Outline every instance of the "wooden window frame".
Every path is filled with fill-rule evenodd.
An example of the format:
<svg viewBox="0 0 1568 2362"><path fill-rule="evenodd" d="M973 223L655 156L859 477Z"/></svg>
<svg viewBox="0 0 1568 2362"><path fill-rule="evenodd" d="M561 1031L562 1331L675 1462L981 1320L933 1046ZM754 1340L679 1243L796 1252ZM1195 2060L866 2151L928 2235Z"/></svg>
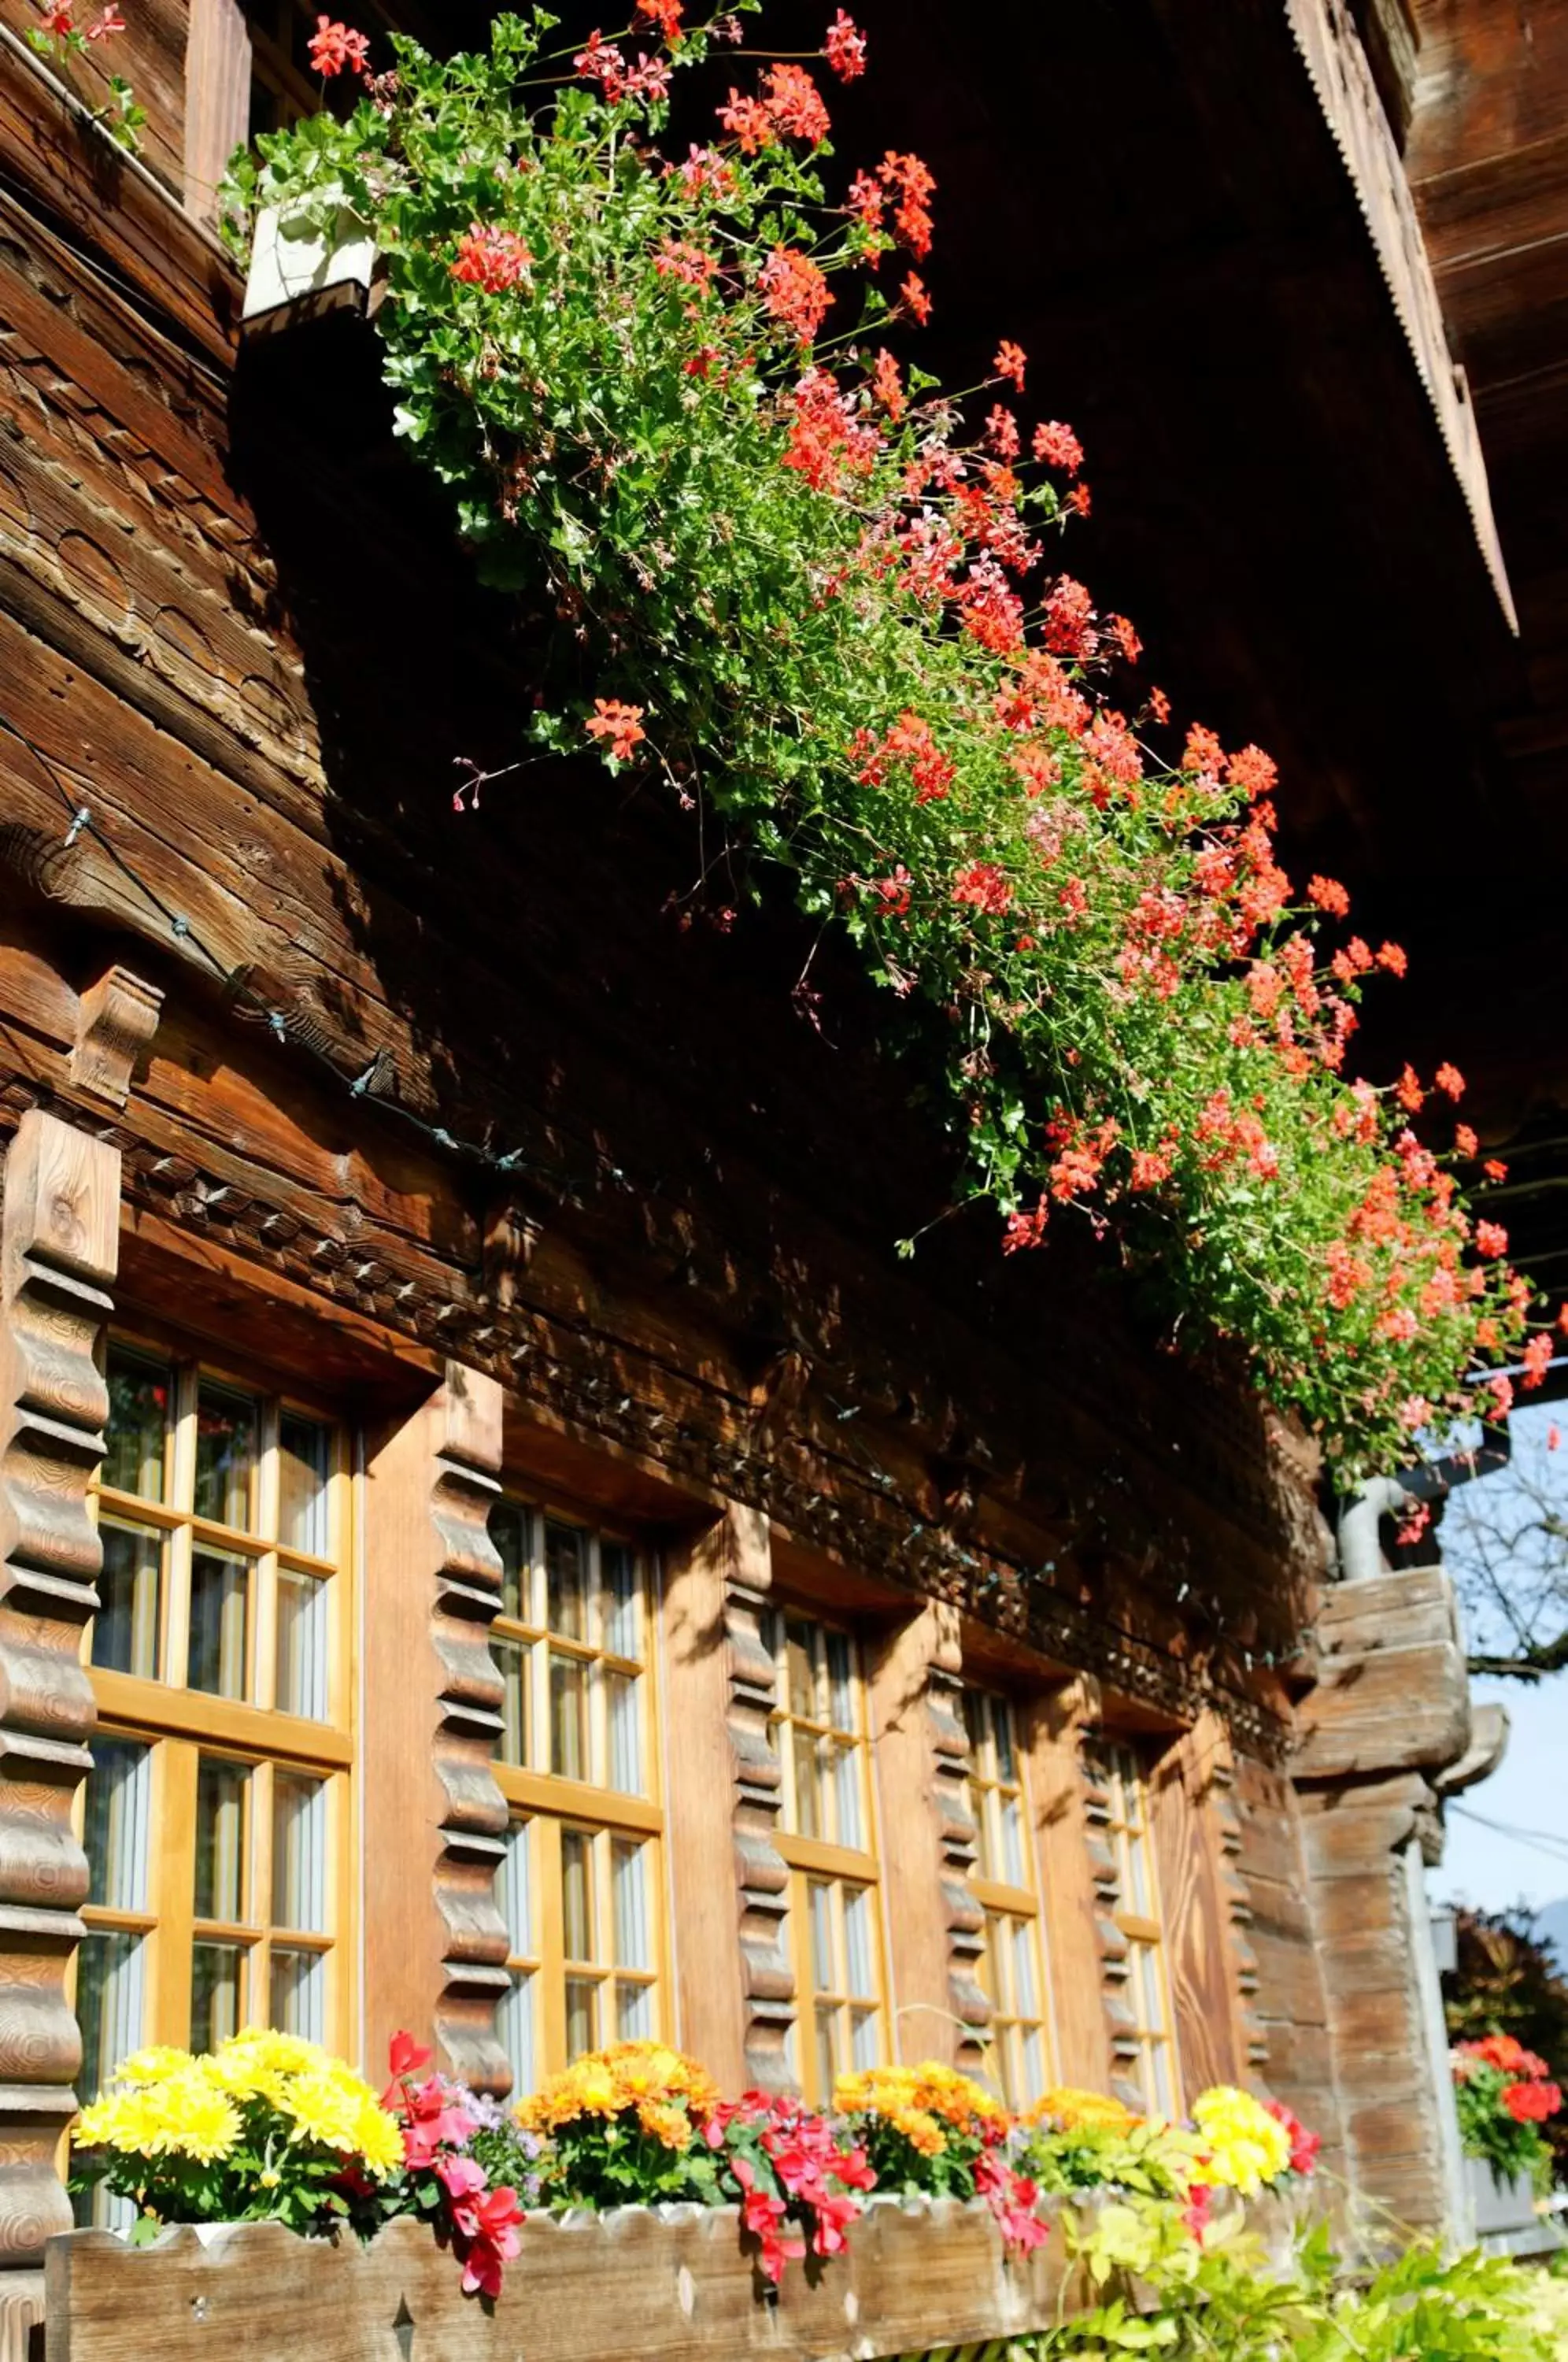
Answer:
<svg viewBox="0 0 1568 2362"><path fill-rule="evenodd" d="M321 2030L326 2047L349 2057L357 2052L357 1895L353 1792L356 1655L353 1496L348 1426L330 1406L264 1368L238 1369L169 1332L116 1322L110 1345L168 1367L174 1396L166 1407L159 1495L154 1500L94 1481L90 1500L94 1523L105 1515L162 1536L157 1610L159 1676L149 1677L92 1664L93 1625L83 1630L83 1654L105 1736L151 1749L148 1910L138 1914L86 1904L81 1915L91 1932L139 1932L147 1944L143 2039L185 2047L190 2043L195 1944L236 1941L245 1948L244 2017L267 2016L273 1949L316 1952L327 1961ZM228 1699L187 1685L191 1560L200 1547L243 1558L252 1569L245 1647L247 1698ZM279 1928L272 1919L273 1790L277 1774L308 1776L323 1783L327 1926L321 1932ZM258 1403L258 1461L251 1478L251 1527L243 1529L195 1513L197 1394L202 1381L242 1394ZM249 1772L242 1871L246 1917L233 1922L196 1921L195 1907L198 1782L202 1759L244 1763ZM321 1722L275 1709L278 1572L298 1572L330 1584L326 1628L327 1719ZM325 1558L282 1542L279 1446L281 1418L293 1411L325 1429L329 1440L326 1502L329 1551ZM75 1806L79 1837L85 1833L86 1785Z"/></svg>
<svg viewBox="0 0 1568 2362"><path fill-rule="evenodd" d="M1119 1901L1113 1922L1128 1946L1124 1995L1136 2050L1137 2076L1150 2114L1176 2115L1180 2111L1181 2074L1176 2015L1169 1979L1168 1938L1162 1907L1148 1771L1136 1743L1127 1736L1107 1733L1101 1743L1107 1801L1106 1836L1117 1864ZM1161 2023L1149 2024L1139 1962L1151 1956ZM1142 1914L1128 1907L1129 1897L1135 1890L1133 1862L1135 1847L1141 1846L1144 1892L1151 1909ZM1157 2059L1163 2047L1169 2092L1160 2092Z"/></svg>
<svg viewBox="0 0 1568 2362"><path fill-rule="evenodd" d="M635 1985L649 1992L651 2035L665 2039L670 2013L670 1941L667 1908L659 1666L660 1634L653 1560L629 1530L599 1522L580 1508L508 1483L502 1498L526 1521L525 1616L497 1615L491 1639L527 1650L526 1765L495 1760L491 1768L510 1810L513 1829L525 1829L531 1951L508 1956L509 1971L532 1980L532 2055L540 2079L569 2064L568 1986L575 1981L596 1986L599 2043L615 2040L617 1989ZM603 1771L607 1780L572 1778L547 1769L551 1743L549 1664L551 1651L571 1657L588 1670L589 1771ZM586 1639L554 1631L549 1626L545 1536L549 1524L570 1528L587 1540ZM613 1850L617 1843L636 1844L642 1850L648 1968L635 1968L615 1959ZM572 1830L587 1835L591 1847L595 1960L581 1961L566 1957L562 1840ZM606 1682L613 1677L637 1682L640 1794L609 1786L611 1739ZM605 1545L627 1551L635 1573L639 1655L631 1658L603 1645L607 1590L603 1562Z"/></svg>
<svg viewBox="0 0 1568 2362"><path fill-rule="evenodd" d="M810 1607L781 1600L770 1607L763 1627L765 1642L771 1632L777 1699L768 1722L769 1738L779 1761L782 1802L775 1844L790 1872L790 1937L797 1996L793 2067L809 2104L830 2105L817 2058L818 2008L834 2010L836 2038L853 2009L868 2007L873 2012L878 2065L896 2055L890 2014L887 1927L871 1753L869 1692L856 1633ZM863 1846L839 1842L837 1782L830 1773L821 1783L833 1836L814 1836L798 1829L797 1749L803 1732L816 1744L853 1749ZM834 1968L847 1970L846 1892L865 1893L871 1915L869 1947L871 1990L862 1993L832 1988L819 1984L816 1975L812 1889L828 1888ZM810 1716L796 1714L790 1688L790 1628L806 1628L824 1641L812 1675L820 1711ZM830 1633L847 1643L854 1708L852 1724L834 1721L825 1639ZM841 2044L841 2072L850 2062L846 2045Z"/></svg>
<svg viewBox="0 0 1568 2362"><path fill-rule="evenodd" d="M1013 1700L1005 1693L966 1682L963 1692L970 1756L968 1783L977 1838L977 1865L967 1883L986 1919L978 1980L992 2006L992 2051L1004 2070L993 2077L1007 2103L1020 2109L1040 2097L1055 2078L1048 1948L1025 1754L1021 1744ZM998 1971L996 1950L999 1929L1010 1937L1022 1926L1032 1957L1036 2014L1031 2016L1002 2005L1002 1977ZM980 1864L1004 1861L1002 1808L1009 1798L1017 1804L1022 1885L991 1876ZM1017 2090L1024 2045L1032 2034L1039 2045L1040 2089ZM1000 1771L996 1717L1005 1716L1014 1776L1008 1780ZM1010 1959L1004 1971L1009 1998L1016 1994L1016 1970Z"/></svg>

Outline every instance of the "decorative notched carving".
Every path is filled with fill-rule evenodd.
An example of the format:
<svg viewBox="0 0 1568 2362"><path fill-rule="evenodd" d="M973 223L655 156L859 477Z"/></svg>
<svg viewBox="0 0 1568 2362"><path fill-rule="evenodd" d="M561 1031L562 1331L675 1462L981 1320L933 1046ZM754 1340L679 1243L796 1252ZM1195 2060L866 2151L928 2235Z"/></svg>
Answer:
<svg viewBox="0 0 1568 2362"><path fill-rule="evenodd" d="M1234 1767L1228 1746L1221 1741L1216 1747L1210 1768L1210 1802L1218 1835L1220 1861L1220 1903L1230 1934L1230 1951L1233 1980L1240 2004L1241 2028L1248 2068L1260 2076L1269 2064L1269 2040L1256 2009L1260 1982L1258 1959L1250 1937L1254 1916L1242 1865L1243 1833L1236 1801Z"/></svg>
<svg viewBox="0 0 1568 2362"><path fill-rule="evenodd" d="M446 1933L443 1981L433 2017L445 2062L471 2087L503 2094L511 2088L510 2068L495 2030L495 2008L507 1988L507 1937L494 1889L509 1814L491 1765L502 1727L502 1683L489 1650L489 1633L499 1606L502 1568L487 1528L491 1508L500 1491L502 1392L493 1377L451 1363L433 1409L438 1423L429 1507L441 1548L431 1612L431 1634L439 1671L434 1760L445 1801L435 1877L435 1899Z"/></svg>
<svg viewBox="0 0 1568 2362"><path fill-rule="evenodd" d="M53 2165L58 2139L75 2111L81 2037L66 1993L67 1970L83 1932L78 1911L87 1893L87 1863L71 1826L75 1792L90 1768L94 1701L81 1653L82 1631L96 1610L101 1547L88 1511L88 1484L102 1456L108 1405L100 1352L117 1263L120 1159L116 1148L36 1109L24 1115L6 1157L3 1226L0 1230L0 2267L37 2266L50 2235L72 2228L71 2208Z"/></svg>
<svg viewBox="0 0 1568 2362"><path fill-rule="evenodd" d="M1138 2054L1134 2015L1128 2001L1129 1948L1115 1917L1122 1904L1120 1870L1110 1833L1111 1801L1107 1773L1098 1753L1092 1733L1085 1732L1080 1739L1079 1762L1093 1896L1093 1925L1112 2064L1112 2089L1116 2097L1141 2113L1146 2103L1141 2085L1127 2070L1135 2069Z"/></svg>
<svg viewBox="0 0 1568 2362"><path fill-rule="evenodd" d="M163 991L119 966L107 969L80 998L76 1036L71 1057L71 1080L78 1090L117 1109L126 1107L137 1061L149 1044L160 1022Z"/></svg>
<svg viewBox="0 0 1568 2362"><path fill-rule="evenodd" d="M788 2047L796 2015L794 1978L787 1941L790 1874L775 1841L782 1806L782 1770L769 1734L769 1720L776 1704L776 1672L761 1629L771 1580L766 1520L754 1511L732 1507L729 1514L737 1544L725 1574L724 1618L729 1683L728 1725L734 1776L734 1831L739 1912L738 1932L745 2014L743 2039L747 2079L757 2088L777 2092L792 2087Z"/></svg>
<svg viewBox="0 0 1568 2362"><path fill-rule="evenodd" d="M949 2000L959 2028L955 2062L964 2072L977 2073L985 2070L987 2034L994 2011L980 1983L978 1971L984 1939L984 1914L968 1883L976 1867L977 1834L968 1802L969 1744L957 1666L937 1660L928 1667L926 1705L933 1753L933 1795L939 1832L941 1893L947 1933Z"/></svg>

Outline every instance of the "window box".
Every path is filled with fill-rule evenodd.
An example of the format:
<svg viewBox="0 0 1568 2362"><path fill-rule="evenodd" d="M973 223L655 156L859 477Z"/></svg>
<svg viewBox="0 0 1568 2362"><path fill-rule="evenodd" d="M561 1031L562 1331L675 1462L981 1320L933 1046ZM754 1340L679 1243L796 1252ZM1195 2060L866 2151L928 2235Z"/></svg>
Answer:
<svg viewBox="0 0 1568 2362"><path fill-rule="evenodd" d="M847 2255L823 2262L790 2263L777 2298L759 2276L734 2209L629 2207L603 2216L532 2214L494 2308L461 2295L458 2266L422 2224L400 2220L363 2248L353 2241L304 2240L275 2224L242 2224L201 2236L194 2226L173 2226L148 2248L132 2248L114 2233L93 2229L53 2238L46 2252L46 2312L50 2362L196 2362L221 2353L286 2352L298 2362L347 2355L444 2362L602 2362L629 2350L662 2362L733 2362L754 2352L781 2362L849 2362L1005 2338L1054 2323L1063 2304L1064 2244L1056 2233L1023 2263L1008 2260L990 2213L982 2203L890 2200L872 2204L853 2228ZM277 2323L274 2345L257 2338L260 2323Z"/></svg>

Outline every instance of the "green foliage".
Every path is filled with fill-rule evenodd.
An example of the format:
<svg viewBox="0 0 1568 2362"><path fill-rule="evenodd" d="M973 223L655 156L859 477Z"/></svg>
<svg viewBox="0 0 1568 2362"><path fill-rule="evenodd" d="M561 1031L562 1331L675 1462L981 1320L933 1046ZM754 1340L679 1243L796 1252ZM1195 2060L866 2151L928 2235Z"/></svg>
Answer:
<svg viewBox="0 0 1568 2362"><path fill-rule="evenodd" d="M1408 1069L1398 1097L1348 1081L1342 1065L1364 977L1404 958L1351 939L1326 960L1313 907L1343 908L1332 880L1297 894L1274 857L1268 758L1195 730L1179 759L1155 751L1165 704L1154 690L1131 720L1136 636L1045 557L1075 510L1076 441L1054 422L1037 429L1042 467L1015 466L1020 423L997 403L979 441L965 441L961 407L877 341L925 305L917 280L893 288L895 243L925 252L925 168L900 154L832 192L815 96L798 68L770 68L719 142L682 166L659 156L668 69L702 69L714 36L695 27L650 71L548 50L549 15L496 15L488 50L436 62L411 41L344 121L324 114L262 139L226 184L227 235L242 245L256 204L323 226L346 210L373 229L386 274L378 322L399 433L445 487L484 579L515 592L533 629L533 736L563 756L596 739L613 769L632 761L704 822L702 889L711 903L786 889L811 926L849 938L920 1066L912 1095L948 1124L964 1195L999 1209L1007 1248L1034 1247L1070 1209L1109 1232L1182 1336L1239 1340L1263 1389L1299 1413L1345 1470L1408 1458L1411 1432L1472 1408L1463 1373L1517 1350L1529 1298L1406 1120L1428 1095ZM1025 357L1004 345L987 389L1022 383Z"/></svg>

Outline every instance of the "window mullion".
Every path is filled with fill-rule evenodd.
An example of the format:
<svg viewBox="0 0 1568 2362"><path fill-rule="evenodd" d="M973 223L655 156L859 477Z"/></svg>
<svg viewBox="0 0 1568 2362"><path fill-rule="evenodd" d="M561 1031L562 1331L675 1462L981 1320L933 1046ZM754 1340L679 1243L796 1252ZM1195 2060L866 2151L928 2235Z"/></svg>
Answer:
<svg viewBox="0 0 1568 2362"><path fill-rule="evenodd" d="M183 2047L192 2035L192 1984L199 1749L192 1742L165 1738L155 1745L153 1820L158 1834L149 1868L149 1895L159 1923L153 1943L151 2032L154 2040Z"/></svg>

